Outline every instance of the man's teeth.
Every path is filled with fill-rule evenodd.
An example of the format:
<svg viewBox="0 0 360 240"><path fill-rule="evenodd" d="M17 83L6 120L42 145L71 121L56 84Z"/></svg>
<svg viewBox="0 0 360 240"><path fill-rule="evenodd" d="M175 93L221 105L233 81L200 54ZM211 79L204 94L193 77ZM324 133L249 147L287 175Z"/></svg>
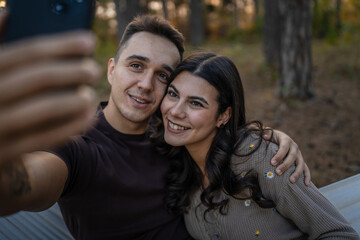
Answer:
<svg viewBox="0 0 360 240"><path fill-rule="evenodd" d="M145 102L135 97L132 97L134 100L142 104L145 104Z"/></svg>
<svg viewBox="0 0 360 240"><path fill-rule="evenodd" d="M183 130L188 129L182 126L177 125L170 122L169 121L169 125L172 129L177 130Z"/></svg>

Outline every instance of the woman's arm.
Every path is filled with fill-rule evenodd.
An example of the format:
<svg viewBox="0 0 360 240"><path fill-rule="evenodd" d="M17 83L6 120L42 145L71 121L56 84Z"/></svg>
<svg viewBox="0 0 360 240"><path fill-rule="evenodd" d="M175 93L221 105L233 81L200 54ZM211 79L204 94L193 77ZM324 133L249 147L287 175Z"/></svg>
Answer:
<svg viewBox="0 0 360 240"><path fill-rule="evenodd" d="M265 150L266 154L264 161L256 166L256 170L259 174L259 182L262 192L265 197L274 201L278 212L284 217L291 220L301 231L308 234L310 239L321 239L329 237L340 239L359 239L358 234L341 214L319 191L312 183L307 187L299 181L293 184L289 183L288 178L296 166L292 166L281 176L275 175L271 178L267 177L259 173L275 171L275 168L269 164L269 160L273 158L277 150L276 144L269 144L269 147ZM304 178L303 174L300 179Z"/></svg>

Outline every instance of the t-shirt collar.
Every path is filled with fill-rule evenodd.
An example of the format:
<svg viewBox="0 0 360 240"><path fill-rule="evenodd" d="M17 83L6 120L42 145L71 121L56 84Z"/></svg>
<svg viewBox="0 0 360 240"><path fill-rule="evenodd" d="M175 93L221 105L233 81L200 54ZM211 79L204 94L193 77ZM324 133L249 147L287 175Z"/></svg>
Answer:
<svg viewBox="0 0 360 240"><path fill-rule="evenodd" d="M99 107L98 105L97 112L98 124L102 130L102 132L109 136L116 137L118 137L122 139L131 140L135 140L137 141L146 139L147 135L146 133L142 134L125 134L120 132L111 126L111 125L106 119L104 114L103 109L107 106L108 102L100 102Z"/></svg>

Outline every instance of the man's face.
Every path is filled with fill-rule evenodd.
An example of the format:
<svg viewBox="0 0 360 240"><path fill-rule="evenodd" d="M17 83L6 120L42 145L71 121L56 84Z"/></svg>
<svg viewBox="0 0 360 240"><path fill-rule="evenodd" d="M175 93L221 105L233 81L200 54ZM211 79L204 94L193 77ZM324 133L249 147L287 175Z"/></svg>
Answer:
<svg viewBox="0 0 360 240"><path fill-rule="evenodd" d="M108 80L112 87L108 106L105 110L106 117L113 126L124 133L139 133L132 130L143 132L146 129L148 120L158 107L162 99L166 89L167 79L176 66L180 61L179 51L173 43L167 39L147 32L140 32L133 35L124 46L116 64L114 59L110 59L108 65Z"/></svg>

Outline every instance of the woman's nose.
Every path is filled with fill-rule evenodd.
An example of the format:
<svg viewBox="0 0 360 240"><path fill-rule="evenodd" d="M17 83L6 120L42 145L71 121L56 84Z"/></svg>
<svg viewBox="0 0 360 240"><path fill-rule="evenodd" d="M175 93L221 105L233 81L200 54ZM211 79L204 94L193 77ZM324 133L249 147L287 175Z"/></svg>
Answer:
<svg viewBox="0 0 360 240"><path fill-rule="evenodd" d="M186 115L184 108L183 103L179 101L179 102L175 104L175 105L171 107L170 112L170 114L176 117L180 118L184 118Z"/></svg>

